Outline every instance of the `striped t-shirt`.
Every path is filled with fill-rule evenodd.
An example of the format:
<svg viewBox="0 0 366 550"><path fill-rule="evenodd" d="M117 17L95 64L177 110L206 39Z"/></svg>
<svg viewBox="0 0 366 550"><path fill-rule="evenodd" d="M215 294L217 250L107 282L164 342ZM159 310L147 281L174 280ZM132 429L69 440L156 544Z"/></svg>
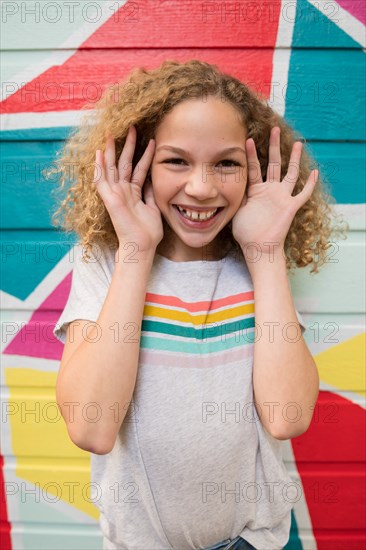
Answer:
<svg viewBox="0 0 366 550"><path fill-rule="evenodd" d="M91 479L97 488L93 501L100 511L100 525L105 539L105 548L151 550L173 549L178 550L201 549L240 535L259 550L281 550L289 538L291 511L298 492L283 462L281 441L272 437L262 426L253 403L252 367L256 333L254 319L254 299L252 282L243 259L232 251L222 260L175 262L155 253L147 287L141 330L139 362L136 383L131 404L111 452L105 455L91 454ZM54 335L64 343L67 324L76 319L97 321L112 278L115 251L109 249L99 250L89 265L81 261L81 244L74 248L72 284L69 298L54 330Z"/></svg>

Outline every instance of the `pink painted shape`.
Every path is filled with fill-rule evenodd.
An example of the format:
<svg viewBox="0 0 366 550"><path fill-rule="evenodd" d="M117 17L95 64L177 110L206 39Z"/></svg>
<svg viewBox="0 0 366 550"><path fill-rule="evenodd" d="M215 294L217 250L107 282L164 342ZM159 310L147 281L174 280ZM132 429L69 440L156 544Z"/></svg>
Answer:
<svg viewBox="0 0 366 550"><path fill-rule="evenodd" d="M363 0L337 0L338 4L345 10L347 11L353 16L366 25L366 2Z"/></svg>
<svg viewBox="0 0 366 550"><path fill-rule="evenodd" d="M63 345L59 340L55 338L52 332L56 323L59 318L68 298L71 286L72 271L71 271L44 301L34 313L29 321L17 334L6 348L3 353L10 355L18 355L48 359L60 360L62 355Z"/></svg>

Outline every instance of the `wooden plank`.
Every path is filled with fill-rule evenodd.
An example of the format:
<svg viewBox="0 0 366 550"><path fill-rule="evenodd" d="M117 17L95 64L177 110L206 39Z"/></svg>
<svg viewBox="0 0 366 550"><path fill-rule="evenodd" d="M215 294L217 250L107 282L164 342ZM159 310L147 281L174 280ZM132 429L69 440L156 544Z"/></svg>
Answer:
<svg viewBox="0 0 366 550"><path fill-rule="evenodd" d="M302 464L302 482L305 487L306 502L309 509L314 512L311 516L313 528L322 530L333 529L337 526L341 529L345 521L345 510L353 510L353 513L346 516L346 529L360 529L364 528L365 507L364 494L365 474L363 464L345 463L330 463L318 465L314 469L314 463Z"/></svg>
<svg viewBox="0 0 366 550"><path fill-rule="evenodd" d="M317 274L310 274L310 269L306 268L298 269L291 279L292 292L300 311L306 313L326 313L331 314L341 312L360 314L364 313L365 295L365 240L362 232L349 232L346 240L334 241L327 255L325 263Z"/></svg>
<svg viewBox="0 0 366 550"><path fill-rule="evenodd" d="M164 47L175 47L178 35L181 48L205 46L212 47L270 47L275 39L279 23L287 28L295 25L294 42L297 47L337 47L358 48L362 47L344 31L346 16L335 2L329 2L324 14L309 3L299 0L295 10L295 2L282 3L278 0L254 2L250 0L219 2L197 2L193 0L174 0L159 2L154 0L124 1L111 1L101 0L97 2L71 3L64 0L51 3L46 0L27 0L16 5L10 1L4 8L4 42L11 50L34 49L58 49L67 41L69 48L113 48L123 43L125 48L155 47L157 43ZM288 46L288 33L282 33L276 47ZM362 0L354 1L362 12ZM308 32L309 24L313 32Z"/></svg>

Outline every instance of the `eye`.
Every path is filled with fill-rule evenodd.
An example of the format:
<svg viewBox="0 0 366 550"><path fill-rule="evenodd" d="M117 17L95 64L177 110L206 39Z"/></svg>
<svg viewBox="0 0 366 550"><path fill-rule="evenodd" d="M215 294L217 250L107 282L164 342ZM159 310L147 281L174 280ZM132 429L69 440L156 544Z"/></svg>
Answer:
<svg viewBox="0 0 366 550"><path fill-rule="evenodd" d="M176 164L181 162L185 162L182 159L178 158L169 158L171 159L166 159L166 160L162 162L167 163L171 163Z"/></svg>
<svg viewBox="0 0 366 550"><path fill-rule="evenodd" d="M218 164L227 163L231 163L232 166L225 166L223 167L230 168L234 166L239 166L241 165L237 162L232 160L226 159L222 161Z"/></svg>

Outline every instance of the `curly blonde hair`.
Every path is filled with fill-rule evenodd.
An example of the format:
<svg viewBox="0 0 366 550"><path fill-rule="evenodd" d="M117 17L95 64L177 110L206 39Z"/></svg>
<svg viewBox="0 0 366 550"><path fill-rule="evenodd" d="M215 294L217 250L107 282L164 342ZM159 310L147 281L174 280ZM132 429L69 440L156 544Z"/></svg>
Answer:
<svg viewBox="0 0 366 550"><path fill-rule="evenodd" d="M137 131L136 146L132 165L134 169L164 116L182 101L212 96L228 102L239 112L247 130L247 138L253 138L264 182L267 170L270 132L274 125L281 128L281 179L285 176L289 164L292 147L295 141L305 141L296 135L294 130L260 97L239 80L219 70L217 66L194 59L183 63L171 60L165 60L159 68L148 70L140 67L133 70L126 80L117 83L107 89L95 105L91 115L84 115L79 126L67 139L61 152L61 158L55 160L56 167L47 172L60 174L58 191L61 195L58 208L52 216L52 224L66 232L74 232L78 235L86 256L94 244L118 249L118 239L108 212L93 182L96 149L104 151L108 134L115 138L117 163L124 146L129 126L134 125ZM327 249L333 237L343 236L345 227L332 207L333 199L320 175L311 197L296 213L285 241L286 268L311 266L311 272L318 272L318 268L325 263ZM303 146L298 179L292 195L298 194L304 186L311 172L311 165L314 161ZM233 237L230 222L218 236L220 242L236 249L238 255L243 253ZM163 218L164 236L171 230ZM69 181L71 185L65 198L65 189ZM70 177L70 167L73 172Z"/></svg>

